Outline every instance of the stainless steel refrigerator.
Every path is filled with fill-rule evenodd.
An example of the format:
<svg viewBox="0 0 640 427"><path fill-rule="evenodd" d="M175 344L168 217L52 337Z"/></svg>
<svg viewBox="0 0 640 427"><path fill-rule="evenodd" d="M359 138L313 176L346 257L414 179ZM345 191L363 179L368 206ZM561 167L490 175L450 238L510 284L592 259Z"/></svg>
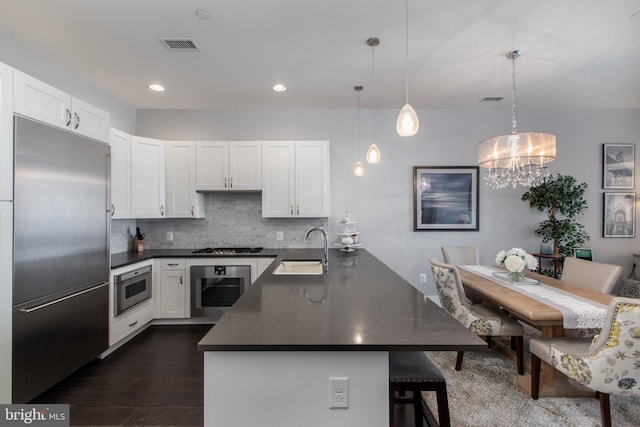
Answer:
<svg viewBox="0 0 640 427"><path fill-rule="evenodd" d="M15 115L14 122L15 162L14 191L14 254L12 372L12 402L26 403L103 352L108 346L110 202L109 177L110 146L106 144Z"/></svg>

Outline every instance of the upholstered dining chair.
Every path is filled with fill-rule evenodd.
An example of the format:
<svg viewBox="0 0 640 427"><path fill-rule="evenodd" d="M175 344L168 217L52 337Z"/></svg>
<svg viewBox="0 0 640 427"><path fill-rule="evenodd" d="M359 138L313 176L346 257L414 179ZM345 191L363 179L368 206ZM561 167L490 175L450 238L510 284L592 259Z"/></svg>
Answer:
<svg viewBox="0 0 640 427"><path fill-rule="evenodd" d="M581 287L605 293L610 294L620 278L622 271L622 267L617 265L593 262L572 257L565 258L561 279Z"/></svg>
<svg viewBox="0 0 640 427"><path fill-rule="evenodd" d="M609 304L606 320L600 334L595 339L547 338L530 339L531 363L532 376L531 380L532 398L537 399L539 395L540 371L541 361L544 361L577 382L597 392L600 402L602 426L611 426L609 399L610 394L631 396L640 394L640 299L616 297Z"/></svg>
<svg viewBox="0 0 640 427"><path fill-rule="evenodd" d="M477 246L441 246L442 255L444 259L444 263L452 265L479 265L479 254ZM466 290L466 296L472 303L477 304L483 302L483 297L472 290Z"/></svg>
<svg viewBox="0 0 640 427"><path fill-rule="evenodd" d="M517 365L517 371L520 376L524 373L523 350L523 339L524 327L497 307L483 304L472 304L466 297L457 268L453 265L443 263L430 256L429 260L442 307L447 312L477 335L486 337L499 336L506 336L515 337ZM462 365L464 352L458 351L455 369L459 371Z"/></svg>

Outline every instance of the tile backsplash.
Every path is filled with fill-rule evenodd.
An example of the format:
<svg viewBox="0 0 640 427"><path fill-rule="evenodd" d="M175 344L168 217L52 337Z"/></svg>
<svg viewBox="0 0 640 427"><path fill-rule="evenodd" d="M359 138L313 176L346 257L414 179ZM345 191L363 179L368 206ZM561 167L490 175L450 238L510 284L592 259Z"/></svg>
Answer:
<svg viewBox="0 0 640 427"><path fill-rule="evenodd" d="M307 246L303 241L305 231L312 226L318 226L327 229L328 218L262 218L261 213L262 203L261 192L214 192L205 194L205 219L159 219L113 220L111 248L113 254L131 249L136 226L140 227L145 236L145 249L186 249L206 247L242 246L273 248L298 248ZM321 237L315 232L310 238L309 247L322 247ZM276 240L277 231L283 231L283 241ZM173 232L173 241L167 241L167 232Z"/></svg>

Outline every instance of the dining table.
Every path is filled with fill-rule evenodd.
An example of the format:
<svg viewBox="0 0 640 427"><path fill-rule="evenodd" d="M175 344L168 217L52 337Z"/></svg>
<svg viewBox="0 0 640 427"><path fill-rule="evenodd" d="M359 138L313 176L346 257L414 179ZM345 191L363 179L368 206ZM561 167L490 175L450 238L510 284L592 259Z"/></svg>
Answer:
<svg viewBox="0 0 640 427"><path fill-rule="evenodd" d="M567 313L552 302L535 294L521 291L527 286L511 283L500 276L502 269L486 266L457 266L463 286L481 295L485 303L493 304L508 312L511 316L539 330L541 337L562 337L576 333L567 327ZM525 283L531 285L530 289L539 290L543 288L552 292L592 305L600 310L607 307L613 296L608 294L580 287L578 283L573 283L531 272L525 272ZM593 392L572 381L549 365L543 362L541 371L540 396L593 396ZM515 378L513 383L531 396L531 375L522 375ZM600 313L602 320L601 328L604 322L604 314Z"/></svg>

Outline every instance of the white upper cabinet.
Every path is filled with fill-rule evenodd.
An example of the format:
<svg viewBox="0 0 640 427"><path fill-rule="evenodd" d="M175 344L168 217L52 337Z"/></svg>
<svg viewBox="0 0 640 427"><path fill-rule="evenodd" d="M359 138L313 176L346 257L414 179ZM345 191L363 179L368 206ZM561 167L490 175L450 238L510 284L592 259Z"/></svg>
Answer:
<svg viewBox="0 0 640 427"><path fill-rule="evenodd" d="M131 218L131 136L124 132L112 128L110 140L111 150L111 206L113 219L124 219Z"/></svg>
<svg viewBox="0 0 640 427"><path fill-rule="evenodd" d="M195 142L191 141L165 141L165 170L166 178L165 182L166 188L167 218L204 218L204 195L196 192L196 149Z"/></svg>
<svg viewBox="0 0 640 427"><path fill-rule="evenodd" d="M262 189L262 144L258 141L196 141L196 191L257 190Z"/></svg>
<svg viewBox="0 0 640 427"><path fill-rule="evenodd" d="M329 141L270 141L263 143L263 178L262 217L329 217Z"/></svg>
<svg viewBox="0 0 640 427"><path fill-rule="evenodd" d="M163 142L155 139L131 136L131 218L165 218L165 152Z"/></svg>
<svg viewBox="0 0 640 427"><path fill-rule="evenodd" d="M9 201L13 200L13 69L0 62L0 200Z"/></svg>
<svg viewBox="0 0 640 427"><path fill-rule="evenodd" d="M44 122L57 127L68 129L79 134L108 143L110 136L110 118L109 114L45 83L19 71L14 70L14 112Z"/></svg>

